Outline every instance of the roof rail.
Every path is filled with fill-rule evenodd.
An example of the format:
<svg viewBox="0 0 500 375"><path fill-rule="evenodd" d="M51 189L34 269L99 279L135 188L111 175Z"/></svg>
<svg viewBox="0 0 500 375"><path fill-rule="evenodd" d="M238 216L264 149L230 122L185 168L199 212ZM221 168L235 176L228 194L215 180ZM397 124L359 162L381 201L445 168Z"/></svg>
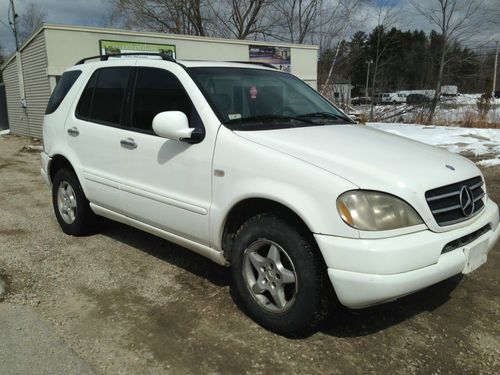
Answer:
<svg viewBox="0 0 500 375"><path fill-rule="evenodd" d="M127 53L109 54L93 56L81 59L74 65L79 65L84 63L89 60L98 59L101 61L108 61L109 57L130 56L156 56L161 57L165 61L176 62L176 60L170 55L166 53L162 52L157 53L141 52L130 52L132 53Z"/></svg>
<svg viewBox="0 0 500 375"><path fill-rule="evenodd" d="M275 66L271 64L263 62L253 61L230 61L228 62L235 63L245 64L254 65L258 65L269 68L277 70L278 68Z"/></svg>

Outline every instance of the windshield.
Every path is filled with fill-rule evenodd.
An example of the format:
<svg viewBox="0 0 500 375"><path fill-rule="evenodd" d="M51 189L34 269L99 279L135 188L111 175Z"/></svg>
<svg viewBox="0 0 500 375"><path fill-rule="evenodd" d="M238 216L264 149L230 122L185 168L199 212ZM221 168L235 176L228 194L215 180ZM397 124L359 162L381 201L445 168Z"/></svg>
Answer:
<svg viewBox="0 0 500 375"><path fill-rule="evenodd" d="M233 130L262 130L282 128L354 123L350 119L305 83L292 75L276 71L245 68L198 67L187 70L196 82L225 126Z"/></svg>

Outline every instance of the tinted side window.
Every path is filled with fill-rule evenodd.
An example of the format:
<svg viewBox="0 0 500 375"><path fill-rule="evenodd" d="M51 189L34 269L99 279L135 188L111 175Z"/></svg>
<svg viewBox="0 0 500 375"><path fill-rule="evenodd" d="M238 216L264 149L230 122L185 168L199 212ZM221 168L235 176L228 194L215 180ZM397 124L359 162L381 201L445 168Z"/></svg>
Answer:
<svg viewBox="0 0 500 375"><path fill-rule="evenodd" d="M127 67L121 68L106 68L96 71L84 90L77 108L78 115L91 121L113 125L120 125L122 119L123 107L125 103L128 81L131 69Z"/></svg>
<svg viewBox="0 0 500 375"><path fill-rule="evenodd" d="M47 106L45 114L50 114L56 111L59 106L60 105L71 88L82 72L79 70L72 70L64 73L58 82L55 89L51 96Z"/></svg>
<svg viewBox="0 0 500 375"><path fill-rule="evenodd" d="M162 69L148 68L139 68L137 74L136 82L133 99L132 120L132 127L147 132L152 133L152 123L153 119L158 113L166 111L180 111L186 114L191 123L193 124L192 118L193 106L191 101L178 79L171 73Z"/></svg>

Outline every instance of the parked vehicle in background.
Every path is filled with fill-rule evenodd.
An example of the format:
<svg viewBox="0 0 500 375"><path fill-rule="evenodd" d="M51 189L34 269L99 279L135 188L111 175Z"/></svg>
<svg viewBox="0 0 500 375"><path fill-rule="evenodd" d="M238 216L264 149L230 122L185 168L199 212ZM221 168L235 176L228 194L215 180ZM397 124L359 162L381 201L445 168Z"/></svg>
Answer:
<svg viewBox="0 0 500 375"><path fill-rule="evenodd" d="M385 105L389 105L393 104L393 105L406 103L406 95L402 93L379 93L381 94L377 94L375 102L377 104Z"/></svg>
<svg viewBox="0 0 500 375"><path fill-rule="evenodd" d="M356 97L351 100L352 105L366 105L371 104L371 98L369 97Z"/></svg>
<svg viewBox="0 0 500 375"><path fill-rule="evenodd" d="M409 105L420 105L429 104L431 100L428 96L421 94L411 94L406 97L406 103Z"/></svg>
<svg viewBox="0 0 500 375"><path fill-rule="evenodd" d="M458 95L458 86L454 85L447 85L441 87L441 95L445 97L454 97Z"/></svg>
<svg viewBox="0 0 500 375"><path fill-rule="evenodd" d="M375 104L378 105L386 105L391 104L390 99L390 94L388 93L378 93L375 97Z"/></svg>
<svg viewBox="0 0 500 375"><path fill-rule="evenodd" d="M222 265L230 265L232 294L246 313L264 327L283 335L306 335L328 315L329 308L337 303L356 309L392 301L461 273L469 273L483 265L500 234L498 206L488 197L481 172L471 161L450 152L353 123L345 114L301 80L288 73L258 65L202 61L176 61L162 54L162 60L129 58L79 64L64 72L50 99L43 124L42 177L52 189L53 210L61 229L69 235L85 235L97 228L98 215L133 226L190 249Z"/></svg>
<svg viewBox="0 0 500 375"><path fill-rule="evenodd" d="M406 94L400 93L394 93L391 98L393 104L402 104L406 103Z"/></svg>
<svg viewBox="0 0 500 375"><path fill-rule="evenodd" d="M434 98L435 94L435 90L429 89L424 89L420 90L399 90L398 93L404 94L406 97L413 94L418 94L423 95L429 98L430 99Z"/></svg>

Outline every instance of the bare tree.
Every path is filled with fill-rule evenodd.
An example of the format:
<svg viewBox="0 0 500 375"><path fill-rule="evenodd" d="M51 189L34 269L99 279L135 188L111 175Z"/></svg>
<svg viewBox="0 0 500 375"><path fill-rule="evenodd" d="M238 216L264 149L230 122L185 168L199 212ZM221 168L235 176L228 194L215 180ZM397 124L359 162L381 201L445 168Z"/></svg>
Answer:
<svg viewBox="0 0 500 375"><path fill-rule="evenodd" d="M448 62L447 56L455 41L459 40L463 41L466 37L471 35L473 31L477 31L478 23L475 17L480 10L484 0L432 0L428 6L424 6L421 1L415 0L410 0L411 4L414 6L418 13L425 17L441 34L442 40L438 66L438 75L434 97L431 103L428 120L430 124L433 120L435 111L441 95L441 90L445 68Z"/></svg>
<svg viewBox="0 0 500 375"><path fill-rule="evenodd" d="M388 50L392 44L392 40L387 38L387 31L394 26L399 13L399 9L395 7L388 7L381 5L379 5L377 10L378 20L377 26L375 30L375 51L374 68L372 78L372 96L370 112L370 120L373 120L374 116L374 109L378 76L381 66L388 61L384 61Z"/></svg>
<svg viewBox="0 0 500 375"><path fill-rule="evenodd" d="M123 25L128 28L145 29L168 33L192 35L207 36L207 25L206 10L208 0L112 0L114 7L114 12L118 12L121 16Z"/></svg>
<svg viewBox="0 0 500 375"><path fill-rule="evenodd" d="M280 0L271 2L271 6L277 23L277 28L284 31L278 30L278 39L283 34L282 39L286 40L292 43L303 43L305 39L314 29L318 29L321 25L321 20L318 21L322 8L323 0Z"/></svg>
<svg viewBox="0 0 500 375"><path fill-rule="evenodd" d="M485 3L485 8L488 20L491 24L497 27L496 31L494 31L495 38L496 37L498 37L500 32L500 8L498 5L498 1L496 0L486 0Z"/></svg>
<svg viewBox="0 0 500 375"><path fill-rule="evenodd" d="M233 37L239 39L247 39L251 37L255 37L260 34L265 35L269 34L270 25L266 20L264 13L269 7L271 0L211 0L211 18L220 25L216 32L219 35L225 37Z"/></svg>
<svg viewBox="0 0 500 375"><path fill-rule="evenodd" d="M318 42L322 50L334 48L334 55L328 71L327 76L319 91L328 97L328 90L342 44L347 35L351 32L356 19L358 9L365 0L338 0L328 2L325 7L319 14L325 19L320 21L319 31L311 32L312 42Z"/></svg>
<svg viewBox="0 0 500 375"><path fill-rule="evenodd" d="M27 39L36 28L47 18L47 13L43 6L30 2L24 10L25 11L20 12L19 37L21 42Z"/></svg>

